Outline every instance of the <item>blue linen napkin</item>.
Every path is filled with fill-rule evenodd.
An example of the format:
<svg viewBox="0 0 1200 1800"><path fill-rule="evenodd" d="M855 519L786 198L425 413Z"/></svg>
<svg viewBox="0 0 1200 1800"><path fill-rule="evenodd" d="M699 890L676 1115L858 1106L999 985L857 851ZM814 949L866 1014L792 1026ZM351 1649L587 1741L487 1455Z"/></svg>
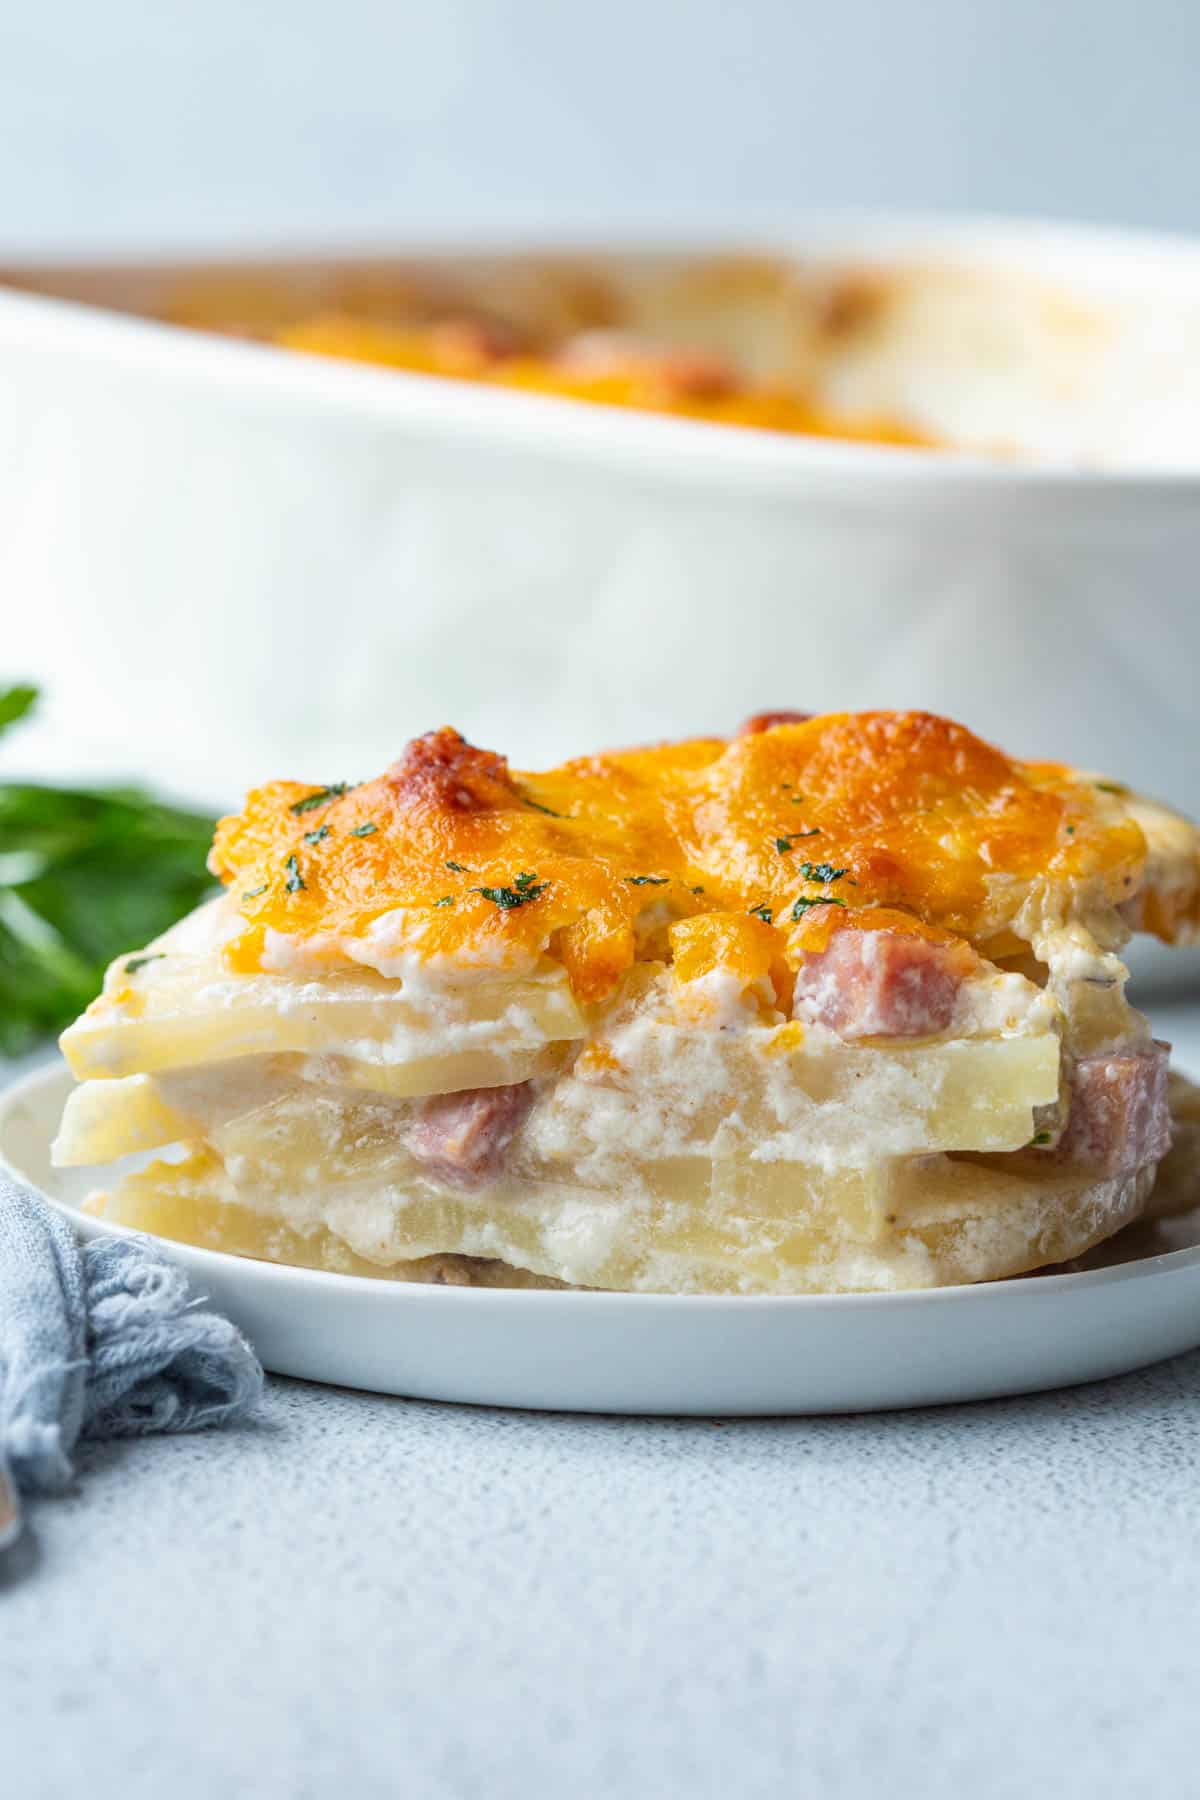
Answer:
<svg viewBox="0 0 1200 1800"><path fill-rule="evenodd" d="M72 1480L72 1452L80 1436L111 1437L185 1431L224 1423L250 1412L262 1392L263 1372L254 1351L231 1323L189 1300L186 1275L150 1238L99 1238L80 1247L68 1223L31 1191L0 1171L0 1547L15 1535L18 1524L13 1486L31 1492L59 1491ZM8 1486L8 1532L2 1525Z"/></svg>

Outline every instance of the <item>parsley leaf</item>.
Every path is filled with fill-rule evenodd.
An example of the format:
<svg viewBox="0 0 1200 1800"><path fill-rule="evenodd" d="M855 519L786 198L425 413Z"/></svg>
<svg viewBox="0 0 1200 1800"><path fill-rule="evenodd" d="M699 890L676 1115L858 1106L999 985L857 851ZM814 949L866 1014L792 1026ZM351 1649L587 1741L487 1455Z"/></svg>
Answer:
<svg viewBox="0 0 1200 1800"><path fill-rule="evenodd" d="M303 841L307 844L317 844L330 834L330 826L322 824L319 828L304 834Z"/></svg>
<svg viewBox="0 0 1200 1800"><path fill-rule="evenodd" d="M449 870L456 873L460 873L473 872L466 867L455 861L447 860L444 865Z"/></svg>
<svg viewBox="0 0 1200 1800"><path fill-rule="evenodd" d="M763 902L748 909L749 915L754 916L769 924L773 921L773 910Z"/></svg>
<svg viewBox="0 0 1200 1800"><path fill-rule="evenodd" d="M4 689L0 689L0 733L26 715L33 707L38 697L38 689L30 684L16 684Z"/></svg>
<svg viewBox="0 0 1200 1800"><path fill-rule="evenodd" d="M350 784L341 782L328 785L305 796L290 805L290 811L296 815L301 815L344 795L348 790Z"/></svg>
<svg viewBox="0 0 1200 1800"><path fill-rule="evenodd" d="M848 872L846 868L837 869L828 863L813 864L806 862L799 865L799 870L806 880L828 884L843 878Z"/></svg>
<svg viewBox="0 0 1200 1800"><path fill-rule="evenodd" d="M521 796L527 805L544 814L556 818L563 818L564 815L536 800L526 793Z"/></svg>
<svg viewBox="0 0 1200 1800"><path fill-rule="evenodd" d="M250 900L259 897L266 892L269 886L269 882L264 882L257 887L244 892L242 897L246 900Z"/></svg>
<svg viewBox="0 0 1200 1800"><path fill-rule="evenodd" d="M376 833L377 829L377 825L371 821L367 821L361 825L352 829L349 835L355 838L364 838Z"/></svg>
<svg viewBox="0 0 1200 1800"><path fill-rule="evenodd" d="M301 873L298 859L294 853L287 857L285 862L286 878L285 887L290 894L306 889L306 884Z"/></svg>
<svg viewBox="0 0 1200 1800"><path fill-rule="evenodd" d="M439 898L433 905L437 908L453 907L455 903L455 896L448 894Z"/></svg>
<svg viewBox="0 0 1200 1800"><path fill-rule="evenodd" d="M810 897L800 896L794 903L790 914L792 921L799 921L805 912L815 907L829 905L845 907L846 902L831 896Z"/></svg>
<svg viewBox="0 0 1200 1800"><path fill-rule="evenodd" d="M166 953L150 953L131 958L124 963L124 970L125 974L133 975L149 963L163 958Z"/></svg>
<svg viewBox="0 0 1200 1800"><path fill-rule="evenodd" d="M670 877L657 877L649 875L626 876L624 880L630 885L638 886L653 885L664 885L669 883Z"/></svg>
<svg viewBox="0 0 1200 1800"><path fill-rule="evenodd" d="M511 910L536 899L550 886L549 882L538 883L534 872L522 871L511 886L472 888L471 892L478 893L502 910Z"/></svg>

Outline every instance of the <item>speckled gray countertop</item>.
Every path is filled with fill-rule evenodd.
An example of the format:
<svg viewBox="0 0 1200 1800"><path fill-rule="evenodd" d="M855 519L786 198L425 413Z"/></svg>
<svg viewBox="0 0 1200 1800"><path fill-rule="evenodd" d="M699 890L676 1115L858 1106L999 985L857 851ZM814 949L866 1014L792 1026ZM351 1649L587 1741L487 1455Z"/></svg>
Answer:
<svg viewBox="0 0 1200 1800"><path fill-rule="evenodd" d="M261 1425L232 1434L89 1450L77 1497L36 1510L32 1561L0 1594L0 1788L14 1800L175 1800L577 1796L760 1796L1083 1797L1194 1793L1200 1614L1200 1354L1150 1372L1064 1395L909 1415L719 1424L499 1413L395 1401L274 1381Z"/></svg>
<svg viewBox="0 0 1200 1800"><path fill-rule="evenodd" d="M713 1423L507 1413L398 1401L274 1380L259 1423L232 1433L87 1448L76 1494L35 1508L30 1537L0 1574L0 1791L6 1800L391 1800L807 1796L993 1800L1195 1793L1200 1630L1200 1352L1140 1374L1073 1392L941 1411L838 1419Z"/></svg>

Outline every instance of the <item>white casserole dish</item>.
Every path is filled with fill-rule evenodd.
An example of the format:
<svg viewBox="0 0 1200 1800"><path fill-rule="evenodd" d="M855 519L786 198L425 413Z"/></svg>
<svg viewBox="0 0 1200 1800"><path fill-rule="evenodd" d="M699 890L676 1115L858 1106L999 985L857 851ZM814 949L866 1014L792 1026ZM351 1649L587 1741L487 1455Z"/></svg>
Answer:
<svg viewBox="0 0 1200 1800"><path fill-rule="evenodd" d="M769 707L927 706L962 717L1022 756L1052 753L1122 775L1186 808L1198 789L1193 700L1200 639L1200 245L1030 227L865 223L798 231L773 249L826 269L913 268L896 335L832 373L849 402L916 405L928 422L1011 444L1024 420L1027 454L999 458L804 439L613 410L314 358L101 310L101 305L151 308L198 267L9 270L30 292L0 291L0 578L4 671L45 682L51 699L42 724L5 752L35 766L150 773L176 789L225 802L262 777L352 778L442 720L532 766L578 748L733 726L743 714ZM518 281L528 258L442 259L440 265ZM276 278L316 292L330 265L276 264ZM607 259L636 281L681 259L633 255ZM391 267L424 271L429 259L396 257Z"/></svg>

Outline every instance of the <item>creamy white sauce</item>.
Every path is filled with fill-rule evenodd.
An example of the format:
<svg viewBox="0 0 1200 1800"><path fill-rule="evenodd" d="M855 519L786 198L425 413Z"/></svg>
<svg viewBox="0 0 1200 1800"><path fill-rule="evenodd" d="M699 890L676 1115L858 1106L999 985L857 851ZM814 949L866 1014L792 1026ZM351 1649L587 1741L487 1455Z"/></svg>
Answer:
<svg viewBox="0 0 1200 1800"><path fill-rule="evenodd" d="M432 997L444 989L467 986L503 974L517 977L535 972L545 948L544 943L531 948L490 937L469 938L457 945L453 954L422 948L433 929L428 909L395 908L373 920L362 934L327 932L298 936L267 929L261 965L266 972L290 975L319 974L340 963L361 966L401 983L407 995Z"/></svg>
<svg viewBox="0 0 1200 1800"><path fill-rule="evenodd" d="M675 984L676 1004L681 1015L702 1025L709 1030L726 1031L749 1027L773 1016L777 1022L782 1018L776 1007L773 987L767 975L748 983L732 971L716 968L688 982Z"/></svg>
<svg viewBox="0 0 1200 1800"><path fill-rule="evenodd" d="M1054 997L1019 973L996 971L964 981L957 994L954 1011L947 1035L953 1037L985 1037L1046 1032L1056 1029L1060 1018L1060 1010Z"/></svg>

